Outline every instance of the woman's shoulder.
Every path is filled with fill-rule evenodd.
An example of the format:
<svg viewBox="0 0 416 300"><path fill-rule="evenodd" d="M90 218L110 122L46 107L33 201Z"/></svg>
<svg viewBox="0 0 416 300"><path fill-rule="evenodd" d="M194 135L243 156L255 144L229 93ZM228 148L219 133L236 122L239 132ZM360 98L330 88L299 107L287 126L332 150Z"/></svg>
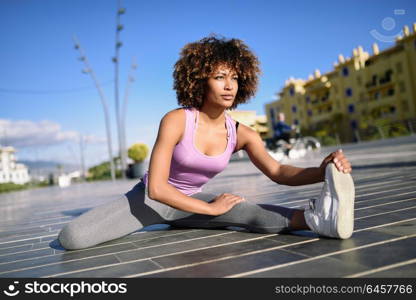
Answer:
<svg viewBox="0 0 416 300"><path fill-rule="evenodd" d="M250 127L244 124L240 123L237 131L238 139L245 142L248 142L254 139L258 138L259 134L257 131Z"/></svg>
<svg viewBox="0 0 416 300"><path fill-rule="evenodd" d="M184 121L186 118L186 113L185 108L180 107L182 108L177 108L170 111L165 114L162 119L162 122L177 122Z"/></svg>
<svg viewBox="0 0 416 300"><path fill-rule="evenodd" d="M185 131L186 125L186 113L185 108L176 108L166 113L161 120L160 124L160 128L162 128L163 132L166 132L166 134L177 137L177 141L175 142L179 142L182 138Z"/></svg>

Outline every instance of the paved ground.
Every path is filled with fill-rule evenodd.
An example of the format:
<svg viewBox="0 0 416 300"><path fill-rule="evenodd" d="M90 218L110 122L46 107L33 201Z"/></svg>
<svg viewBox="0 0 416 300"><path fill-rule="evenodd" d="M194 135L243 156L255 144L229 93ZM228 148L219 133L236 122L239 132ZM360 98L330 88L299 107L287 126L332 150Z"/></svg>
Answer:
<svg viewBox="0 0 416 300"><path fill-rule="evenodd" d="M300 231L285 235L248 233L241 229L219 230L179 229L161 225L149 227L119 239L88 249L73 251L65 251L56 240L59 230L69 221L91 208L121 195L137 183L131 180L116 183L104 182L89 184L77 184L65 189L56 187L10 193L0 195L0 277L416 277L416 135L397 139L354 145L343 145L342 148L353 164L353 176L356 186L355 229L353 237L347 240L325 239L307 231ZM226 170L207 184L204 191L215 193L229 192L244 195L250 202L279 204L291 207L305 206L308 199L319 194L322 184L294 187L281 186L272 182L255 168L250 161L244 159L229 164ZM299 160L283 162L303 167L320 165L321 159L336 148L328 148Z"/></svg>

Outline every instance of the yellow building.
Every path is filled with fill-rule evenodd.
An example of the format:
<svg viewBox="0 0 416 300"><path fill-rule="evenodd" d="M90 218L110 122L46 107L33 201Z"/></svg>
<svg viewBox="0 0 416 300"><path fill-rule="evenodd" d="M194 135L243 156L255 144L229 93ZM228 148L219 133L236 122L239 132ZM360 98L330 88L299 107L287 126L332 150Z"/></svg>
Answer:
<svg viewBox="0 0 416 300"><path fill-rule="evenodd" d="M278 99L265 105L269 132L265 137L272 137L273 133L272 124L272 119L277 120L277 114L281 112L285 113L287 124L299 124L303 130L312 135L318 132L338 137L344 142L357 141L365 130L371 128L378 128L375 124L388 123L392 124L400 122L405 126L412 127L416 120L416 23L414 23L412 33L406 25L403 29L403 35L396 39L395 45L383 51L379 51L377 43L372 45L372 56L360 46L352 50L352 56L344 58L341 53L338 57L338 61L334 63L334 70L321 75L318 69L306 80L290 78L286 81L284 87L278 94Z"/></svg>
<svg viewBox="0 0 416 300"><path fill-rule="evenodd" d="M268 131L267 124L267 120L266 116L258 116L256 115L256 111L249 111L231 110L226 112L235 120L249 127L250 127L256 131L261 135L259 136L263 138L267 135Z"/></svg>

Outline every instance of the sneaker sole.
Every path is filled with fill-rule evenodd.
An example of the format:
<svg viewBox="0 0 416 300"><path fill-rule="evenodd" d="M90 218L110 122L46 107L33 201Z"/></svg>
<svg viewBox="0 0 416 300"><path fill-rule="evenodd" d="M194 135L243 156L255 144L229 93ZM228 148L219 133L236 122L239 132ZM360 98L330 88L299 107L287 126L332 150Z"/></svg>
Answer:
<svg viewBox="0 0 416 300"><path fill-rule="evenodd" d="M350 174L343 173L337 170L336 166L332 163L330 163L330 173L332 177L332 181L334 186L335 192L339 201L338 204L337 220L336 224L335 233L339 238L344 239L351 237L353 231L354 225L354 212L355 190L353 180Z"/></svg>

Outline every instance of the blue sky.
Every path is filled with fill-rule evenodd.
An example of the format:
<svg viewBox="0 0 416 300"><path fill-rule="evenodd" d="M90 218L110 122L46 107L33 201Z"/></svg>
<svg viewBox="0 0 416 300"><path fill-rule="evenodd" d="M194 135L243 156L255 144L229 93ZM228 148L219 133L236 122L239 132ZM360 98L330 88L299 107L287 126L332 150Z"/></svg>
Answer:
<svg viewBox="0 0 416 300"><path fill-rule="evenodd" d="M392 36L397 35L405 24L411 27L416 20L416 1L357 1L263 1L259 0L187 1L144 1L124 0L121 5L127 10L121 19L124 29L121 33L122 47L120 53L120 97L122 101L132 58L136 57L138 67L135 73L135 82L131 85L126 125L128 145L138 142L145 142L152 148L161 117L168 111L177 107L175 92L172 88L172 70L181 49L186 43L196 41L212 33L244 40L260 59L262 74L257 95L247 104L239 106L239 110L254 110L261 115L265 114L264 107L282 87L285 80L291 76L306 79L317 67L323 73L330 70L340 53L351 57L352 49L360 45L371 54L371 44L377 41L381 50L390 47L393 43L379 41L369 32L376 29L381 35ZM0 0L0 144L16 146L18 159L55 160L70 163L79 163L79 148L77 137L79 133L88 136L85 152L87 167L108 159L103 111L99 96L90 77L80 72L83 66L73 45L72 36L76 34L103 88L109 105L112 127L113 150L117 149L113 80L114 76L114 65L111 60L114 55L115 31L117 0ZM394 14L400 8L403 14Z"/></svg>

